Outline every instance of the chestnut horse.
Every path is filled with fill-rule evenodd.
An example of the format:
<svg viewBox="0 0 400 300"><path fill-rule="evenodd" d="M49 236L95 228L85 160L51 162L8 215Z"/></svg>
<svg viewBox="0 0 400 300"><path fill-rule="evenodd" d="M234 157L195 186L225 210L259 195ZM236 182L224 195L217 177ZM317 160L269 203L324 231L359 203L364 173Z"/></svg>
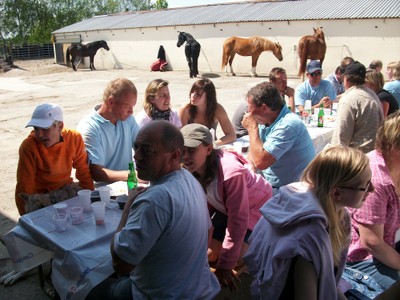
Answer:
<svg viewBox="0 0 400 300"><path fill-rule="evenodd" d="M326 50L326 46L324 34L321 27L317 27L319 28L314 28L314 35L312 36L310 35L304 36L299 40L298 47L298 53L300 60L300 67L298 75L300 77L304 80L304 76L306 69L307 59L315 60L319 60L322 66L325 56Z"/></svg>
<svg viewBox="0 0 400 300"><path fill-rule="evenodd" d="M256 71L256 67L258 59L261 53L265 51L272 51L275 56L279 61L283 60L282 52L282 48L280 44L258 36L253 36L249 38L231 37L226 40L223 45L222 68L226 67L225 68L225 72L228 76L227 65L229 61L230 72L232 76L236 76L232 68L232 63L236 53L242 56L252 56L252 69L251 76L253 77L257 76Z"/></svg>

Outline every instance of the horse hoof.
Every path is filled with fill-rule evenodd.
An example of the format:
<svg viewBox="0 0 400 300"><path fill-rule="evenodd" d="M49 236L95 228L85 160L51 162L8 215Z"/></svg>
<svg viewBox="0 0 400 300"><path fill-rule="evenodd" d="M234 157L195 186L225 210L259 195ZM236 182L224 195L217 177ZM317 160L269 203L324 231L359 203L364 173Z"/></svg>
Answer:
<svg viewBox="0 0 400 300"><path fill-rule="evenodd" d="M232 76L236 76L236 74L234 73L232 73Z"/></svg>
<svg viewBox="0 0 400 300"><path fill-rule="evenodd" d="M257 77L259 75L255 74L251 74L251 78Z"/></svg>

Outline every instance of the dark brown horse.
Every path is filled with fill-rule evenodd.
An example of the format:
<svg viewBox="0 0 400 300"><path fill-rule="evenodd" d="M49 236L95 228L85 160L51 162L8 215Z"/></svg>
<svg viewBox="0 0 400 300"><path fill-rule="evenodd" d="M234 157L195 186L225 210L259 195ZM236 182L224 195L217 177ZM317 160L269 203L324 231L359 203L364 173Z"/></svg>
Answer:
<svg viewBox="0 0 400 300"><path fill-rule="evenodd" d="M227 65L229 61L230 72L232 76L236 75L232 68L232 63L235 56L237 54L244 56L252 56L252 70L251 75L252 77L257 76L256 71L256 67L258 59L261 53L265 51L272 51L275 56L279 61L283 60L282 52L282 48L280 44L258 36L253 36L249 38L231 37L226 40L223 45L222 68L226 67L225 68L225 73L228 75Z"/></svg>
<svg viewBox="0 0 400 300"><path fill-rule="evenodd" d="M201 47L201 46L194 38L191 34L184 32L179 32L177 44L177 47L179 47L186 42L185 49L186 60L187 60L190 71L190 78L196 78L198 74L198 58L200 53Z"/></svg>
<svg viewBox="0 0 400 300"><path fill-rule="evenodd" d="M90 57L90 66L89 66L91 70L96 70L94 66L94 57L98 50L98 49L103 48L107 50L108 52L109 48L107 44L104 40L100 40L102 41L97 41L89 43L85 45L79 44L72 45L67 49L66 54L66 62L68 67L70 62L71 61L72 67L75 72L77 70L75 64L74 65L76 56L83 57ZM71 55L71 59L70 58Z"/></svg>
<svg viewBox="0 0 400 300"><path fill-rule="evenodd" d="M303 36L300 40L298 44L298 53L300 60L300 67L298 75L304 79L304 75L306 70L307 59L315 60L319 60L322 66L325 56L326 50L326 46L324 34L321 27L317 27L319 28L314 28L314 34L312 37L311 35Z"/></svg>

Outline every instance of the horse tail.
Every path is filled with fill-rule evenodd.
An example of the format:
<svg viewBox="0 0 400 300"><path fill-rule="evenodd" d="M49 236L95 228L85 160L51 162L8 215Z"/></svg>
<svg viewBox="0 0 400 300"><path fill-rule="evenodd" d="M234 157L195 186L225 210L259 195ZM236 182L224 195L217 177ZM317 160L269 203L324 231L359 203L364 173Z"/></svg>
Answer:
<svg viewBox="0 0 400 300"><path fill-rule="evenodd" d="M223 44L223 48L222 59L221 69L223 70L226 65L228 64L229 56L229 49L231 45L231 38L230 38L226 40L225 40Z"/></svg>
<svg viewBox="0 0 400 300"><path fill-rule="evenodd" d="M308 45L309 43L305 40L301 40L299 43L298 48L298 52L300 60L300 68L298 74L298 76L300 76L304 74L306 70L307 59L308 55L308 50L309 52Z"/></svg>
<svg viewBox="0 0 400 300"><path fill-rule="evenodd" d="M70 62L70 55L69 46L66 51L66 60L67 68L69 66Z"/></svg>
<svg viewBox="0 0 400 300"><path fill-rule="evenodd" d="M221 66L221 70L223 70L227 63L227 55L225 49L225 42L223 45L222 61Z"/></svg>

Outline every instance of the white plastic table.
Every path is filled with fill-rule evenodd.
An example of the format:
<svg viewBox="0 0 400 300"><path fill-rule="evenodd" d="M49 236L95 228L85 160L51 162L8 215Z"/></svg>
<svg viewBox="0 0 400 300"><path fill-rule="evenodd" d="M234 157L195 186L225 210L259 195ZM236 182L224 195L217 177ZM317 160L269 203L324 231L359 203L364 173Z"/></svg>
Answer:
<svg viewBox="0 0 400 300"><path fill-rule="evenodd" d="M49 206L22 216L16 227L9 232L2 238L5 243L15 270L19 272L31 269L53 258L52 267L52 282L61 299L84 299L91 289L113 273L110 250L110 241L119 223L122 211L118 209L106 209L105 224L96 226L92 212L84 213L83 223L73 226L69 220L67 231L60 233L55 230L52 219L54 212L53 206ZM74 206L79 206L78 197L65 201L68 205L67 211Z"/></svg>

